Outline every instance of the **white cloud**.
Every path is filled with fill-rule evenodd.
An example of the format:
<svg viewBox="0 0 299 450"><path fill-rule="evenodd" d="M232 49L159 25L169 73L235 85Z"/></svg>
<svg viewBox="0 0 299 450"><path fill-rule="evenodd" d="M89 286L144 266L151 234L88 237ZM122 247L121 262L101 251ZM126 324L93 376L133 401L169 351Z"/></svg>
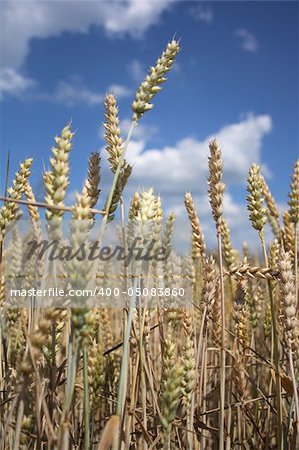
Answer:
<svg viewBox="0 0 299 450"><path fill-rule="evenodd" d="M159 148L149 148L141 130L140 135L135 135L133 142L128 146L127 159L135 165L126 190L128 198L140 187L148 188L154 186L155 192L161 194L165 213L173 211L177 214L177 245L184 250L189 247L190 234L188 230L188 223L184 203L184 195L185 191L191 191L199 213L207 242L210 248L215 247L215 225L212 218L207 192L208 164L208 143L215 136L221 144L224 162L224 178L228 187L224 199L224 212L232 232L233 244L240 249L244 240L250 241L257 248L259 238L251 226L246 208L246 180L249 168L253 162L261 163L261 150L264 137L271 131L272 121L269 115L256 116L252 114L243 117L239 122L226 125L212 135L200 141L192 137L186 137L177 142L175 146ZM228 190L231 185L240 188L242 201L236 201ZM262 172L269 171L265 165Z"/></svg>
<svg viewBox="0 0 299 450"><path fill-rule="evenodd" d="M139 123L135 129L134 130L134 140L137 141L141 142L144 144L151 138L156 135L157 135L158 131L158 127L156 125L143 123ZM124 135L125 136L126 136L130 128L132 123L130 119L124 119L121 123L121 128ZM131 152L131 146L130 148L130 154ZM145 145L143 145L143 150Z"/></svg>
<svg viewBox="0 0 299 450"><path fill-rule="evenodd" d="M235 31L235 36L239 38L240 38L240 44L242 49L249 52L256 52L258 49L258 42L255 36L247 30L245 29L239 29Z"/></svg>
<svg viewBox="0 0 299 450"><path fill-rule="evenodd" d="M131 89L128 88L124 86L118 84L114 84L109 86L108 91L109 92L113 93L117 98L121 98L130 96L132 93Z"/></svg>
<svg viewBox="0 0 299 450"><path fill-rule="evenodd" d="M156 194L161 194L165 218L173 210L177 216L176 227L176 247L183 251L187 250L190 245L189 225L184 204L184 193L190 191L194 199L209 248L215 248L216 242L215 226L212 216L207 191L209 141L216 136L222 147L224 163L224 176L227 187L224 197L224 214L231 230L233 245L240 250L244 241L250 242L252 248L258 248L259 242L257 233L252 228L246 206L246 181L249 168L253 162L261 163L262 158L261 151L264 137L271 131L272 121L269 115L256 116L252 114L246 116L239 122L224 126L212 136L208 136L202 141L189 137L179 140L175 146L152 149L148 147L147 141L153 132L157 133L149 125L141 124L136 128L134 138L130 144L127 152L126 159L134 164L133 172L126 187L125 199L127 212L129 201L135 191L141 188L147 189L153 185ZM105 150L103 150L102 167L102 184L103 190L107 190L111 183L111 174L105 156ZM230 190L231 184L239 189L240 200L236 201ZM126 119L120 124L125 133L130 124L130 120ZM270 234L267 226L267 241Z"/></svg>
<svg viewBox="0 0 299 450"><path fill-rule="evenodd" d="M98 91L87 86L80 76L74 75L65 80L59 81L52 92L44 92L40 90L36 82L21 75L13 69L4 69L0 71L0 101L6 95L11 95L20 97L23 99L31 99L53 103L60 103L66 106L72 106L76 104L84 104L90 106L99 105L103 102L105 95ZM131 90L124 86L116 84L108 87L105 92L113 92L118 99L132 95Z"/></svg>
<svg viewBox="0 0 299 450"><path fill-rule="evenodd" d="M101 26L110 35L120 35L126 33L134 37L140 37L148 28L159 20L162 14L170 5L171 0L160 0L156 2L135 0L122 1L114 0L107 2L94 1L90 2L72 1L54 2L39 0L18 1L13 0L1 2L0 23L0 43L1 61L0 86L2 94L0 100L6 92L12 95L20 95L33 86L34 81L23 76L19 70L30 51L30 44L33 39L42 39L57 36L64 32L77 33L87 33L92 25ZM102 96L81 86L76 99L74 90L75 86L61 80L52 99L70 104L82 101L88 104L97 104ZM113 86L115 94L119 96L128 96L128 90L122 86ZM46 100L47 94L38 95Z"/></svg>
<svg viewBox="0 0 299 450"><path fill-rule="evenodd" d="M132 0L127 2L115 2L115 11L108 12L104 24L106 30L115 33L129 33L134 36L141 36L147 28L156 23L160 18L162 12L167 8L168 8L171 2L168 0L159 0L158 2L148 1ZM109 2L110 7L111 2Z"/></svg>
<svg viewBox="0 0 299 450"><path fill-rule="evenodd" d="M99 105L103 102L105 95L86 86L82 79L78 76L74 76L69 79L60 81L52 94L37 94L35 98L42 100L53 102L62 103L67 106L72 106L79 103L83 103L90 106ZM127 87L119 85L112 85L108 87L107 92L113 92L118 99L129 96L132 92Z"/></svg>
<svg viewBox="0 0 299 450"><path fill-rule="evenodd" d="M13 69L8 68L0 69L0 100L2 100L3 96L7 94L18 96L25 92L29 88L33 87L35 85L35 81L19 73Z"/></svg>
<svg viewBox="0 0 299 450"><path fill-rule="evenodd" d="M128 64L127 68L129 73L133 79L134 80L138 82L141 82L145 76L146 71L142 63L139 61L135 59L133 60L132 60L130 64Z"/></svg>
<svg viewBox="0 0 299 450"><path fill-rule="evenodd" d="M177 142L175 146L167 146L161 149L148 149L144 152L145 142L141 137L139 143L139 153L132 155L130 146L128 150L128 159L136 162L133 176L136 184L143 184L156 186L158 190L174 195L189 190L197 194L206 189L206 182L208 171L207 166L208 144L211 139L216 136L222 147L225 170L225 182L232 184L243 184L246 179L250 164L261 161L261 147L263 137L271 131L272 125L271 117L267 115L259 116L249 115L240 122L224 126L213 136L209 136L201 142L191 137L186 137Z"/></svg>
<svg viewBox="0 0 299 450"><path fill-rule="evenodd" d="M116 0L105 2L92 1L88 2L75 1L71 2L65 1L55 2L36 0L20 2L21 1L11 1L1 2L0 26L1 32L1 63L3 67L20 68L29 52L31 40L35 38L43 39L59 35L63 32L87 33L92 25L102 26L110 35L126 33L139 38L148 28L159 20L162 14L170 5L170 0L148 1L133 0L121 2Z"/></svg>
<svg viewBox="0 0 299 450"><path fill-rule="evenodd" d="M202 21L210 25L213 21L213 11L210 5L208 4L200 3L196 8L192 8L191 13L194 19Z"/></svg>
<svg viewBox="0 0 299 450"><path fill-rule="evenodd" d="M52 102L62 103L67 106L72 106L78 103L84 103L88 105L92 105L99 104L103 101L104 97L103 95L91 90L87 88L81 80L77 78L67 81L60 81L52 94L40 94L39 97L41 100L54 101Z"/></svg>

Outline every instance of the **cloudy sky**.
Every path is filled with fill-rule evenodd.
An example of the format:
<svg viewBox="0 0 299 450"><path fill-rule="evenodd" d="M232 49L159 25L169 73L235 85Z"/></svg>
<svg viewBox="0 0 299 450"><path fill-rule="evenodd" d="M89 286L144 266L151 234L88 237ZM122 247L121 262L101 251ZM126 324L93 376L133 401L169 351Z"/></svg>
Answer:
<svg viewBox="0 0 299 450"><path fill-rule="evenodd" d="M85 176L88 153L103 148L103 99L106 92L113 91L118 97L123 128L127 132L131 115L130 105L137 87L149 66L153 64L168 40L175 36L181 39L182 50L163 90L154 101L155 107L141 121L128 152L128 159L134 163L134 172L127 191L128 197L138 186L153 187L162 195L166 211L174 210L181 219L185 220L183 201L184 191L191 191L196 201L208 241L212 242L211 221L206 192L208 141L216 136L222 145L228 189L225 200L225 211L237 245L253 236L249 228L245 203L247 172L252 162L260 162L275 197L281 206L285 205L293 162L298 156L298 2L212 2L163 0L147 2L142 0L121 1L4 1L0 1L0 104L1 120L0 153L0 174L3 181L6 152L10 148L12 157L12 171L16 171L19 160L31 154L34 158L32 184L41 196L41 170L47 165L53 138L71 118L76 131L75 144L72 156L72 180L69 202L76 189L80 189ZM109 181L106 173L103 183L107 186Z"/></svg>

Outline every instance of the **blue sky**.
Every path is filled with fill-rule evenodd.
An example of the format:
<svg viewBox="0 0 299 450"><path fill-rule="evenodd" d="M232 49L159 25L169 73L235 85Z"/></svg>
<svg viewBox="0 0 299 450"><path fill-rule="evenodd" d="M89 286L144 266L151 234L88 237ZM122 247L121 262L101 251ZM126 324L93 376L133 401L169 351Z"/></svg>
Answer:
<svg viewBox="0 0 299 450"><path fill-rule="evenodd" d="M298 156L298 25L298 2L245 2L153 1L133 0L128 2L76 1L46 2L45 1L1 2L0 23L0 47L1 177L3 181L5 154L10 147L12 156L12 170L16 169L19 160L30 154L35 158L32 183L41 194L40 175L43 164L47 165L53 138L71 118L77 131L72 158L72 180L69 201L75 189L80 189L85 176L87 158L90 151L102 148L103 97L110 89L118 95L123 128L127 130L131 114L130 105L137 87L149 65L154 63L167 41L175 35L181 39L182 50L163 90L154 101L155 107L142 120L129 151L129 158L134 164L134 172L128 188L128 197L140 186L154 186L162 196L167 210L174 209L179 217L184 217L183 195L189 189L195 197L207 235L211 221L206 194L208 140L216 135L222 145L226 173L225 180L230 185L225 201L226 213L237 243L251 238L244 201L246 174L252 162L260 162L277 202L285 204L293 162ZM105 169L104 186L109 182Z"/></svg>

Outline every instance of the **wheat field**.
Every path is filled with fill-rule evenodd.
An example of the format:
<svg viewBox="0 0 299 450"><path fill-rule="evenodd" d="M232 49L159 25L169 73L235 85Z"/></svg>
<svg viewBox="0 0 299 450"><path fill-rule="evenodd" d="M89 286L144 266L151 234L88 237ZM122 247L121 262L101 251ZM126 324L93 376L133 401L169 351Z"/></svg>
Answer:
<svg viewBox="0 0 299 450"><path fill-rule="evenodd" d="M172 241L176 219L173 213L167 217L163 212L163 201L153 188L138 190L126 209L126 186L134 169L125 159L134 129L153 106L152 100L160 91L180 49L180 42L171 40L140 86L132 103L132 125L126 138L121 132L117 100L112 93L106 96L104 122L106 146L105 154L92 153L89 158L86 180L72 207L65 205L71 172L69 160L74 134L71 124L66 125L55 139L48 168L43 174L45 193L43 202L37 202L30 181L30 172L35 169L31 158L23 160L3 199L0 214L1 273L0 302L0 450L51 450L82 449L86 450L155 449L227 450L232 449L279 449L294 450L299 447L299 411L298 390L299 368L298 257L299 183L299 160L295 162L291 176L287 211L280 212L258 164L250 166L247 182L248 219L260 240L259 250L244 244L242 251L235 250L223 207L224 183L221 144L213 139L209 145L207 192L215 225L216 248L208 249L191 193L181 193L189 225L190 252L184 255L174 251ZM85 243L87 231L96 230L101 238L112 223L116 223L124 248L129 249L134 235L150 240L167 250L167 259L151 259L145 271L130 278L124 266L117 274L111 264L78 263L62 265L65 286L84 289L95 277L106 301L104 306L91 305L78 297L60 304L38 307L30 294L29 307L22 307L16 297L8 299L6 266L10 265L15 275L20 274L24 265L23 242L18 229L22 214L30 219L33 236L41 238L43 223L54 224L54 236L66 216L73 220L70 241L74 247ZM108 158L112 179L109 192L101 192L100 158ZM122 307L115 307L109 289L116 286L126 289ZM45 260L34 263L34 274L43 278ZM267 221L271 226L272 238L266 242L265 227ZM29 276L23 280L23 288L33 287L33 280ZM9 246L4 237L10 233L13 238ZM182 290L183 302L175 302ZM12 256L9 262L6 257L9 252Z"/></svg>

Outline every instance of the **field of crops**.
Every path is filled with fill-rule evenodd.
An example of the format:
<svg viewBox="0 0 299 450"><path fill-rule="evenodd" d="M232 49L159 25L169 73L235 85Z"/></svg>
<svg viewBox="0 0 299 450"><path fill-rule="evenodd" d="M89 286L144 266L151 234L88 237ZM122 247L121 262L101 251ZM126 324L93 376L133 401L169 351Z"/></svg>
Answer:
<svg viewBox="0 0 299 450"><path fill-rule="evenodd" d="M130 200L130 208L125 208L126 186L134 169L126 160L131 138L143 115L153 108L152 100L160 91L180 49L179 41L171 40L138 89L132 104L132 124L127 137L122 135L116 98L110 93L105 98L105 128L106 154L90 154L85 182L72 207L65 205L71 170L69 159L74 135L71 124L66 125L54 142L48 168L43 174L45 193L44 202L37 202L30 181L30 172L35 169L32 159L24 159L6 191L0 210L1 276L0 299L0 450L51 450L82 449L86 450L155 449L227 450L232 449L298 449L299 408L298 393L299 364L298 255L299 189L299 160L295 162L290 179L288 209L283 212L279 210L258 164L250 166L247 182L248 218L260 239L260 250L245 245L239 252L234 248L223 205L224 186L221 143L213 139L209 144L207 192L214 221L218 246L212 249L207 247L191 192L181 193L190 227L184 231L190 236L190 252L185 255L173 251L172 240L176 219L173 213L165 217L162 200L153 188L140 189ZM157 254L146 263L134 259L134 273L121 261L118 271L112 264L77 260L57 262L65 288L74 292L82 291L96 281L105 302L99 305L76 295L54 304L37 304L34 292L27 295L27 307L21 305L16 294L9 295L7 284L15 283L25 266L24 251L25 242L17 226L28 215L35 240L41 239L46 224L49 235L57 237L65 217L70 219L70 244L74 250L84 243L91 230L96 231L100 243L109 227L115 223L124 253L129 252L135 237L154 243L150 251L164 249L166 258L158 258ZM21 286L24 290L34 287L46 288L44 273L50 268L45 258L35 260ZM100 158L108 158L113 180L109 192L101 192ZM265 232L266 221L271 225L272 239L266 243ZM115 307L111 287L121 297L122 305ZM13 237L7 245L6 234Z"/></svg>

